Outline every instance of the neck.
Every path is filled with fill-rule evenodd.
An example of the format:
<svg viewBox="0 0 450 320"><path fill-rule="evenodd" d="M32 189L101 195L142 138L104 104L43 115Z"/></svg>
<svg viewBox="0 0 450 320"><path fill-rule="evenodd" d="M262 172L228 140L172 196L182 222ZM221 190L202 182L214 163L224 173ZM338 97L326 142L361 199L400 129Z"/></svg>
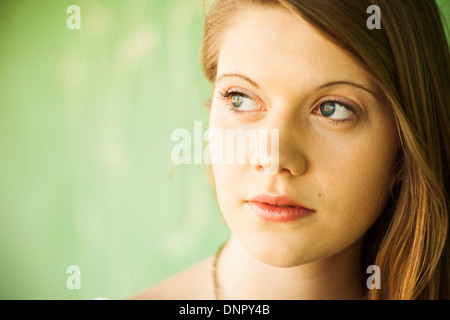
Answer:
<svg viewBox="0 0 450 320"><path fill-rule="evenodd" d="M284 300L339 299L362 299L364 292L364 282L361 274L360 261L363 240L361 239L346 249L330 257L299 266L284 268L274 267L261 262L248 253L236 237L232 236L221 252L216 271L219 284L219 299L225 299Z"/></svg>

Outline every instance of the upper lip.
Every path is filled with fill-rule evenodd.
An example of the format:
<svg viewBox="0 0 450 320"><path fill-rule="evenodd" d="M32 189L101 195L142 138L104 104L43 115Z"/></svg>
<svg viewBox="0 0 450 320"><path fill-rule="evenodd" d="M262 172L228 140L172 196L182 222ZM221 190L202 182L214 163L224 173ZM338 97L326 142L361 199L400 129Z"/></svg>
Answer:
<svg viewBox="0 0 450 320"><path fill-rule="evenodd" d="M277 195L265 194L261 194L251 199L248 201L253 202L257 202L264 203L275 206L280 206L301 207L308 210L315 211L315 210L309 208L304 205L296 200L292 197L288 195Z"/></svg>

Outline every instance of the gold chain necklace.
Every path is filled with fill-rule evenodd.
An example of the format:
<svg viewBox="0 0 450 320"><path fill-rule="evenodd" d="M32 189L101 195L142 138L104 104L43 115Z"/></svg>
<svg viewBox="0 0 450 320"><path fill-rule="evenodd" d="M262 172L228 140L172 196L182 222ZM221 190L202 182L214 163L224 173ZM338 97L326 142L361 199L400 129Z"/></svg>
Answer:
<svg viewBox="0 0 450 320"><path fill-rule="evenodd" d="M213 263L213 267L212 274L213 278L214 294L215 300L219 300L220 288L220 286L217 275L217 266L218 260L222 251L224 247L228 241L225 242L225 243L220 246L216 253L214 257Z"/></svg>

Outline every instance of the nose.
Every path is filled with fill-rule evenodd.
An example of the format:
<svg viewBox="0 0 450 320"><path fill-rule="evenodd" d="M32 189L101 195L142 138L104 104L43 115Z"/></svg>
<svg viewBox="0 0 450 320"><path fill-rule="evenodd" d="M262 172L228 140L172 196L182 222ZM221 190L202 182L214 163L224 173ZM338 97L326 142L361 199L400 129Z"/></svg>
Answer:
<svg viewBox="0 0 450 320"><path fill-rule="evenodd" d="M306 172L307 162L305 152L305 141L302 133L299 119L293 115L285 115L273 116L264 130L268 133L269 138L261 143L267 143L265 150L270 150L270 156L259 155L254 163L254 167L260 174L271 175L287 175L296 177L302 175Z"/></svg>

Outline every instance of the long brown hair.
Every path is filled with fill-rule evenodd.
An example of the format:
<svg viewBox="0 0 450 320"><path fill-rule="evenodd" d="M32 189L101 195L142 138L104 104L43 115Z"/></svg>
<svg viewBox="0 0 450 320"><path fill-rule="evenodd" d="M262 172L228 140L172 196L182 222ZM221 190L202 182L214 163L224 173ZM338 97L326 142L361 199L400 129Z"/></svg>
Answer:
<svg viewBox="0 0 450 320"><path fill-rule="evenodd" d="M366 299L450 299L450 239L449 235L450 143L450 63L449 48L443 25L442 17L434 0L412 1L366 0L217 0L211 4L206 17L201 54L205 73L210 82L215 83L221 39L237 10L253 5L281 6L307 20L331 40L355 56L374 78L395 117L401 145L401 149L390 186L391 196L380 217L366 235L362 269L373 264L379 266L381 273L381 289L367 290ZM377 5L381 12L381 29L368 29L366 22L370 15L366 12L370 5Z"/></svg>

